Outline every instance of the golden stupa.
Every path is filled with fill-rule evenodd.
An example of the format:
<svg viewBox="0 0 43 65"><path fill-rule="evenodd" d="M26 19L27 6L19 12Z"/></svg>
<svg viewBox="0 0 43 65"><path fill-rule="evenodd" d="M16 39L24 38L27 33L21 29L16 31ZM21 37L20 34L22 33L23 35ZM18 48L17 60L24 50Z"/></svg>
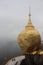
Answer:
<svg viewBox="0 0 43 65"><path fill-rule="evenodd" d="M27 54L34 51L38 49L41 43L41 38L39 33L32 24L31 19L31 14L29 9L29 19L28 23L25 27L24 31L23 31L19 34L17 40L18 38L18 43L20 46L22 50L25 54Z"/></svg>

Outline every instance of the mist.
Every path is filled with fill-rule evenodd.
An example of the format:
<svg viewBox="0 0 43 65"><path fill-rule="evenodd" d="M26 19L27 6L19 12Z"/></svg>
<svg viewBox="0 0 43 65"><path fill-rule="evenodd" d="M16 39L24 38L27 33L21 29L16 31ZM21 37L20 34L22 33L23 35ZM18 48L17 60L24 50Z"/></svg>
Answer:
<svg viewBox="0 0 43 65"><path fill-rule="evenodd" d="M31 10L31 17L32 23L34 26L39 32L41 37L41 41L43 41L43 0L0 0L0 65L7 59L10 57L17 55L22 54L22 51L18 44L17 39L19 33L24 30L26 25L27 25L28 21L29 10L29 6Z"/></svg>

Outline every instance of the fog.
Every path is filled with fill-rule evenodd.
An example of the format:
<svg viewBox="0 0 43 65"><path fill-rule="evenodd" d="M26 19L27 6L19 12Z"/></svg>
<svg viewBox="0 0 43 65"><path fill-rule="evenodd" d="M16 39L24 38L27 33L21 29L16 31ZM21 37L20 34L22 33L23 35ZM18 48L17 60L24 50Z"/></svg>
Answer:
<svg viewBox="0 0 43 65"><path fill-rule="evenodd" d="M36 29L40 32L41 38L43 41L43 28L42 30L43 26L43 0L32 0L34 1L30 0L0 0L0 38L6 38L10 39L8 38L13 39L15 38L16 40L18 33L24 29L24 25L25 27L28 21L29 9L30 6L31 14L31 18L32 22Z"/></svg>
<svg viewBox="0 0 43 65"><path fill-rule="evenodd" d="M39 32L41 37L42 42L43 40L43 0L0 0L0 65L1 65L2 61L3 63L6 57L6 60L8 58L16 55L17 54L22 54L22 52L19 46L18 47L17 38L18 34L23 30L24 30L24 28L26 25L28 21L29 10L29 6L31 10L31 18L32 22L35 27Z"/></svg>
<svg viewBox="0 0 43 65"><path fill-rule="evenodd" d="M0 44L4 44L0 46L0 65L4 63L4 62L10 58L15 57L13 56L21 55L22 54L22 50L21 49L17 43L17 41L15 40L11 41L13 40L6 40L5 38L5 41L1 41L0 39Z"/></svg>

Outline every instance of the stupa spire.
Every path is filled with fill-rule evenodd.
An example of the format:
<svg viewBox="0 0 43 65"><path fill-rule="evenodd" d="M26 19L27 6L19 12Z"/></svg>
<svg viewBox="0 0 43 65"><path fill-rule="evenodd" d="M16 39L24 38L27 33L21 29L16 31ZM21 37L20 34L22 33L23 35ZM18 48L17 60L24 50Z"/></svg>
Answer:
<svg viewBox="0 0 43 65"><path fill-rule="evenodd" d="M30 6L29 9L29 21L31 21L31 15Z"/></svg>
<svg viewBox="0 0 43 65"><path fill-rule="evenodd" d="M30 6L29 8L29 16L28 23L26 27L27 28L28 27L32 29L35 27L32 25L31 19L31 15Z"/></svg>

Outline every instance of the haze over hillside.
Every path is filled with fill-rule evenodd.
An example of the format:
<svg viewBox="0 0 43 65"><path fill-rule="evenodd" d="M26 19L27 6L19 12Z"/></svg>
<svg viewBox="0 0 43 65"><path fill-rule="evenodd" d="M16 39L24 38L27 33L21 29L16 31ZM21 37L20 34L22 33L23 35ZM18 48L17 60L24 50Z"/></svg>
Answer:
<svg viewBox="0 0 43 65"><path fill-rule="evenodd" d="M6 60L11 57L22 54L22 52L19 46L18 45L16 40L11 41L13 40L7 40L1 41L0 39L0 64L1 64Z"/></svg>

